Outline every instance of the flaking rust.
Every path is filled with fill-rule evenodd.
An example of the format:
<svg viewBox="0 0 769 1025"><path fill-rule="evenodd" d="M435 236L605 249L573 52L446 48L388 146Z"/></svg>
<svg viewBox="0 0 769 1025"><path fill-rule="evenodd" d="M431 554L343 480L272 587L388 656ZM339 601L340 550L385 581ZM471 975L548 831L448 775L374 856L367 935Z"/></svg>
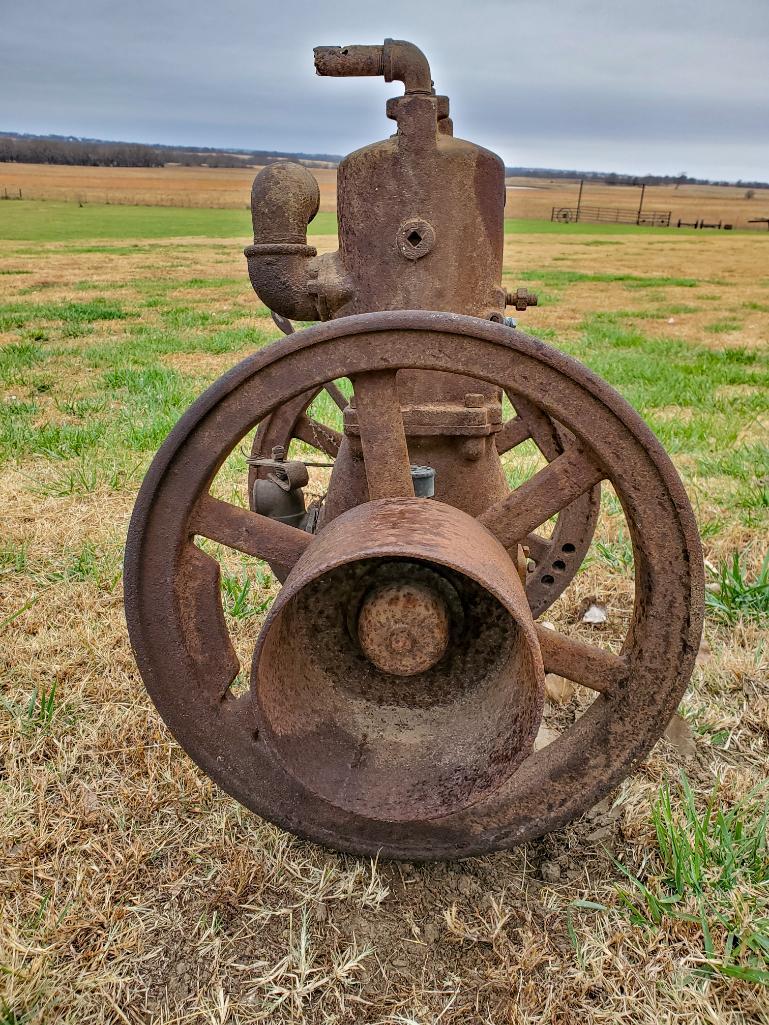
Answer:
<svg viewBox="0 0 769 1025"><path fill-rule="evenodd" d="M339 249L321 256L307 241L307 227L319 209L319 187L306 167L280 160L257 174L252 193L254 243L245 249L251 282L285 336L222 376L189 410L159 451L143 483L131 522L125 566L126 611L137 662L152 698L182 746L229 794L284 828L342 850L404 858L451 858L508 847L562 826L614 788L661 735L688 682L701 633L703 588L698 532L683 487L661 446L627 403L578 363L515 330L505 307L522 311L538 301L527 289L502 287L505 169L496 154L454 136L447 97L436 95L425 54L408 42L388 40L381 46L318 47L314 62L320 76L380 76L405 88L386 105L396 133L348 156L338 170ZM598 516L601 481L610 480L625 509L636 562L636 595L627 637L619 654L539 626L535 620L567 588L588 550ZM248 694L232 688L247 672L237 659L222 608L219 563L201 537L269 563L283 584L255 642ZM548 670L593 690L596 699L582 717L550 746L535 752ZM212 497L211 486L224 460L255 426L246 507ZM517 447L530 439L543 455L544 467L511 490L502 457L514 466ZM324 497L307 505L304 492L311 465L333 465ZM320 395L339 408L335 428L314 414ZM320 322L295 332L291 320ZM308 445L320 455L302 460Z"/></svg>

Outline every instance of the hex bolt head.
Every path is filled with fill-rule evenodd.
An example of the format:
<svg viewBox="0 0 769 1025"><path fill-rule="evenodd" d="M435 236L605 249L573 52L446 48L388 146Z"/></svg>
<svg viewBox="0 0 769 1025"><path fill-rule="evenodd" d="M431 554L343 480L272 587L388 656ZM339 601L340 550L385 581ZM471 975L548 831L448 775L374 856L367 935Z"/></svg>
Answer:
<svg viewBox="0 0 769 1025"><path fill-rule="evenodd" d="M538 296L524 287L520 287L513 293L507 291L506 298L506 305L513 305L517 311L523 311L529 306L534 306L538 305Z"/></svg>

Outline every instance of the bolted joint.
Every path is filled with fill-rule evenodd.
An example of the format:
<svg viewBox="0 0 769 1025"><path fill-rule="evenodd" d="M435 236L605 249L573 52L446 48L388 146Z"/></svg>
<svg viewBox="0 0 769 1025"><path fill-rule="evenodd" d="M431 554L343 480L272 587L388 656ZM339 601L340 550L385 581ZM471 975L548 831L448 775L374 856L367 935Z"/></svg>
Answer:
<svg viewBox="0 0 769 1025"><path fill-rule="evenodd" d="M524 311L528 306L538 306L538 296L524 287L519 287L514 293L506 292L506 306L513 306L518 311Z"/></svg>

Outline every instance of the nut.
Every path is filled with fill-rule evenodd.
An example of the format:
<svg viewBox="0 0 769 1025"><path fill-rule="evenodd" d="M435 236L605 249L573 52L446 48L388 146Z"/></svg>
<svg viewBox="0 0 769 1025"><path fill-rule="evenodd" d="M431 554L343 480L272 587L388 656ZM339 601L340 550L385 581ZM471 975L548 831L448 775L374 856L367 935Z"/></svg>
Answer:
<svg viewBox="0 0 769 1025"><path fill-rule="evenodd" d="M538 296L524 287L520 287L513 293L507 292L506 297L506 305L513 305L517 311L524 311L529 306L534 306L538 305Z"/></svg>

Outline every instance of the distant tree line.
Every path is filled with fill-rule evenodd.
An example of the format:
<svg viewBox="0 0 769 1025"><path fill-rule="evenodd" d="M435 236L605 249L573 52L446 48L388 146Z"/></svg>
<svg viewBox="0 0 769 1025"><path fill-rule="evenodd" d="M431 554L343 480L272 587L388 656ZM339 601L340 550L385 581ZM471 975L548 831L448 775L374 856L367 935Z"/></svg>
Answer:
<svg viewBox="0 0 769 1025"><path fill-rule="evenodd" d="M6 162L127 167L159 167L169 163L186 166L239 167L264 164L287 158L311 165L337 166L341 159L338 155L326 154L288 153L273 151L234 149L228 151L211 147L153 145L66 136L0 132L0 162ZM757 181L718 181L691 177L683 172L677 175L626 175L614 173L546 168L506 167L506 174L511 177L529 177L559 179L582 179L614 185L680 185L684 184L735 185L749 189L768 189L769 183Z"/></svg>
<svg viewBox="0 0 769 1025"><path fill-rule="evenodd" d="M137 144L82 142L71 140L5 138L0 138L0 161L7 162L94 166L118 166L151 167L161 166L165 162L153 148Z"/></svg>
<svg viewBox="0 0 769 1025"><path fill-rule="evenodd" d="M507 177L524 177L581 180L599 182L611 185L636 186L644 185L736 185L740 187L764 189L769 188L769 183L757 181L735 181L715 180L691 177L683 172L676 175L632 175L592 171L568 170L547 168L505 167Z"/></svg>
<svg viewBox="0 0 769 1025"><path fill-rule="evenodd" d="M339 162L340 157L324 154L289 154L272 151L244 150L222 151L214 148L178 147L119 142L58 136L40 136L0 133L0 162L55 164L89 166L136 167L158 167L167 164L178 164L187 166L237 167L269 163L287 157L312 164L330 164L334 166Z"/></svg>

